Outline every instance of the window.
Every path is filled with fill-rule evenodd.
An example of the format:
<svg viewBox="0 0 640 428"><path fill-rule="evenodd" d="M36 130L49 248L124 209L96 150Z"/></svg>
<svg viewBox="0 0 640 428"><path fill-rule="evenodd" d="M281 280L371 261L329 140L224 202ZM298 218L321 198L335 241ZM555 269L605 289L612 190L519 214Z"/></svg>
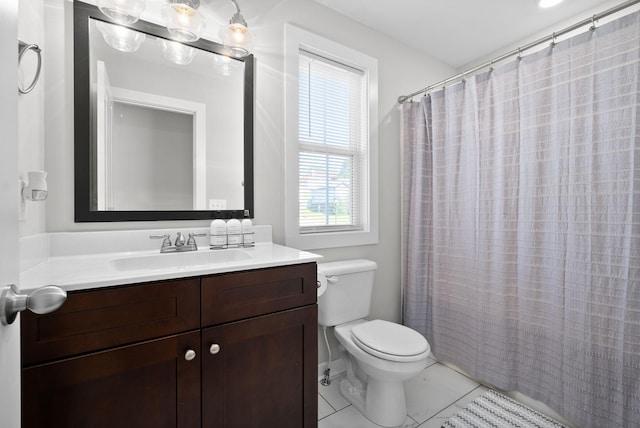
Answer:
<svg viewBox="0 0 640 428"><path fill-rule="evenodd" d="M286 121L285 228L287 245L303 249L312 249L377 243L377 60L295 27L286 25Z"/></svg>

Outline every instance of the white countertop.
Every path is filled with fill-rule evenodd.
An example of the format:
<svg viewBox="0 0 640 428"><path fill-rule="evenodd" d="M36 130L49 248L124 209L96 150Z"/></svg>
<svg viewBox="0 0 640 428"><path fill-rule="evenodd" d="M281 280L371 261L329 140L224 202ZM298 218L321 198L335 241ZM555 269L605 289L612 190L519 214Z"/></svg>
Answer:
<svg viewBox="0 0 640 428"><path fill-rule="evenodd" d="M155 258L162 258L170 264L175 261L172 257L185 255L189 253L174 253L160 254L158 249L132 252L118 252L50 257L22 271L20 277L20 290L28 290L51 284L59 286L67 291L92 289L102 287L222 273L312 262L320 260L323 256L267 242L261 242L250 248L219 250L201 249L191 254L207 257L206 252L235 252L244 258L240 260L231 260L209 263L202 263L177 266L163 266L163 263L151 263L152 268L139 268L129 266L123 269L119 263L124 259L134 259L159 261Z"/></svg>

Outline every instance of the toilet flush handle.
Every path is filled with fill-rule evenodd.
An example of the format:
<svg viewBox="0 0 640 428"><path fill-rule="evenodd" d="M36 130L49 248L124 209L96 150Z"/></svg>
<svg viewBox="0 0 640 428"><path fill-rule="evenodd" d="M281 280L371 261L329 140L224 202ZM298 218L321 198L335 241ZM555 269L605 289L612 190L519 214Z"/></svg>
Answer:
<svg viewBox="0 0 640 428"><path fill-rule="evenodd" d="M327 276L326 278L328 283L337 283L339 280L337 276Z"/></svg>

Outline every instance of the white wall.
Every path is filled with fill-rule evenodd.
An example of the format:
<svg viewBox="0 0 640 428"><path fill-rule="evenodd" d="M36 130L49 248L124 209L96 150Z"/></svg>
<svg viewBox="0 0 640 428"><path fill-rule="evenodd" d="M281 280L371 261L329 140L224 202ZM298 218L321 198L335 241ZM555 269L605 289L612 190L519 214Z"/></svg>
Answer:
<svg viewBox="0 0 640 428"><path fill-rule="evenodd" d="M380 237L378 245L332 249L318 251L327 261L355 258L369 258L379 263L372 305L372 316L394 321L400 320L400 111L396 98L452 74L455 70L309 0L286 0L277 3L273 8L263 11L257 21L249 24L256 34L254 53L256 57L255 120L255 224L272 224L275 243L284 242L284 65L284 23L288 22L377 58L379 66L379 164ZM72 4L63 0L46 0L52 4L47 10L47 38L56 54L50 66L46 105L51 108L51 120L47 120L46 165L50 173L50 197L47 203L46 230L50 232L119 229L196 227L206 225L208 221L105 223L73 223L73 110L72 85L73 67L71 45L63 41L71 39ZM320 361L326 360L325 346L320 346Z"/></svg>
<svg viewBox="0 0 640 428"><path fill-rule="evenodd" d="M312 1L289 0L264 13L255 27L256 34L260 37L256 48L258 60L257 76L256 131L256 212L259 222L273 224L275 242L284 242L283 206L284 182L284 57L284 23L287 22L353 48L377 59L379 67L379 185L380 229L378 245L320 250L326 261L354 258L369 258L379 263L372 303L372 317L400 321L400 113L396 100L399 95L412 92L426 83L445 77L454 72L451 68L424 56L380 34L350 20ZM321 346L320 361L326 360L326 354Z"/></svg>
<svg viewBox="0 0 640 428"><path fill-rule="evenodd" d="M19 151L19 168L20 178L26 182L28 171L45 169L44 151L45 119L44 103L46 74L47 70L46 61L43 62L40 78L34 89L29 93L18 96L18 129ZM43 26L44 5L42 0L20 0L18 16L18 38L27 44L37 44L42 50L44 56L47 51ZM24 221L20 223L20 236L45 232L45 221L46 203L40 202L20 203L24 209ZM23 87L29 86L35 74L37 63L35 52L29 52L24 56L22 65L19 69L19 78ZM15 198L20 198L20 194L16 194Z"/></svg>
<svg viewBox="0 0 640 428"><path fill-rule="evenodd" d="M531 35L525 39L516 41L507 41L504 47L485 57L478 58L471 62L460 67L457 72L461 73L476 66L487 62L509 52L514 51L521 47L540 39L544 38L571 26L583 20L590 20L595 14L599 14L622 3L620 0L610 0L569 19L552 26L543 29ZM636 11L640 9L640 4L635 4L618 13L602 19L597 22L596 26L602 25L623 15ZM557 38L556 41L560 41L571 37L578 33L584 32L590 25L587 26ZM536 47L522 53L525 55L548 47L549 43L544 43ZM504 60L504 62L512 61L515 57L511 57Z"/></svg>

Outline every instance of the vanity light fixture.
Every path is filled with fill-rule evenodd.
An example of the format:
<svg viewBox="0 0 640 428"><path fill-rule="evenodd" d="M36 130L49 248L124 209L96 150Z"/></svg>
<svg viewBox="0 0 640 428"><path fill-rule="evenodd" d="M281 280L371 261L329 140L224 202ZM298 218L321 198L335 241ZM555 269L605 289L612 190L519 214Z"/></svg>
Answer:
<svg viewBox="0 0 640 428"><path fill-rule="evenodd" d="M199 39L206 25L203 15L198 10L201 0L167 0L162 9L162 16L171 38L180 42L194 42ZM221 29L219 33L222 43L230 57L241 58L250 54L253 44L254 36L242 14L239 6L236 0L230 0L236 10L228 24ZM101 12L118 23L123 24L131 24L137 21L145 6L145 0L96 0L97 6Z"/></svg>
<svg viewBox="0 0 640 428"><path fill-rule="evenodd" d="M219 34L228 53L231 57L241 58L250 54L253 43L253 33L249 29L246 21L242 15L238 4L236 0L230 0L236 9L236 13L231 17L229 24L225 26L221 29Z"/></svg>
<svg viewBox="0 0 640 428"><path fill-rule="evenodd" d="M145 0L96 0L97 6L102 13L117 22L123 24L131 24L137 22L145 6Z"/></svg>
<svg viewBox="0 0 640 428"><path fill-rule="evenodd" d="M538 2L538 6L541 8L549 8L557 5L563 1L564 0L539 0Z"/></svg>
<svg viewBox="0 0 640 428"><path fill-rule="evenodd" d="M182 42L193 42L199 39L201 34L205 27L205 21L201 13L197 10L200 4L200 0L168 0L162 9L162 14L168 31L173 39Z"/></svg>

